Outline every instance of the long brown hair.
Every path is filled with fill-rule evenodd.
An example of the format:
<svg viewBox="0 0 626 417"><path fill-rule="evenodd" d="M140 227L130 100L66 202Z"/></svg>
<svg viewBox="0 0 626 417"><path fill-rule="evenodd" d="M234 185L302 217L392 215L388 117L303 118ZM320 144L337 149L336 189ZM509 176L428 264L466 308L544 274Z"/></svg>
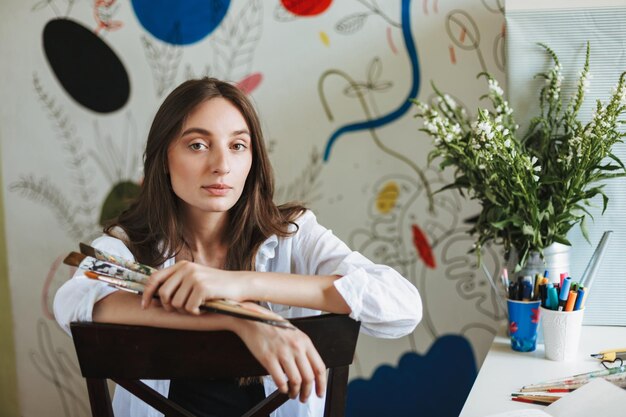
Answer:
<svg viewBox="0 0 626 417"><path fill-rule="evenodd" d="M172 189L168 173L168 150L170 145L181 133L185 119L198 105L208 100L219 97L226 99L239 109L247 124L251 135L252 163L241 197L229 211L227 233L223 238L227 249L225 269L234 270L253 270L256 252L263 241L272 235L290 236L289 226L306 208L294 202L277 207L273 201L274 183L272 170L267 153L258 115L250 99L237 86L212 78L205 78L185 81L167 96L155 116L148 136L144 157L144 179L138 199L111 224L105 228L105 232L114 234L112 229L117 226L122 227L128 238L126 244L139 262L155 267L162 265L167 259L177 254L188 245L185 239L182 219L181 204Z"/></svg>

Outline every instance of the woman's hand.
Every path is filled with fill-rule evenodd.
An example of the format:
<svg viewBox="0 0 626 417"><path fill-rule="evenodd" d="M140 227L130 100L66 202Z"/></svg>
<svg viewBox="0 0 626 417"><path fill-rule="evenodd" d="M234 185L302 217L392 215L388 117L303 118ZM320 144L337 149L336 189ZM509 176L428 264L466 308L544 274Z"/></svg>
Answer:
<svg viewBox="0 0 626 417"><path fill-rule="evenodd" d="M266 324L239 319L237 325L233 330L242 340L254 356L269 373L280 392L288 394L293 400L299 396L300 402L306 402L315 386L315 390L318 397L322 397L326 389L326 368L324 363L307 335L298 329L277 328Z"/></svg>
<svg viewBox="0 0 626 417"><path fill-rule="evenodd" d="M199 306L207 300L224 298L238 301L242 301L244 283L231 272L217 269L187 261L181 261L172 266L153 273L150 277L142 297L142 307L146 308L150 303L154 295L158 294L162 307L168 311L176 310L197 315L201 314Z"/></svg>

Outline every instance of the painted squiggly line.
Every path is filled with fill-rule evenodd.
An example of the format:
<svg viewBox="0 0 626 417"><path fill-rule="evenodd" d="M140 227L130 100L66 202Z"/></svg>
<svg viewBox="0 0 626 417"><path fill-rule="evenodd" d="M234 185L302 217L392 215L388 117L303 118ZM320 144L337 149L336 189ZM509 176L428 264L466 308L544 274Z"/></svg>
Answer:
<svg viewBox="0 0 626 417"><path fill-rule="evenodd" d="M389 45L391 50L394 54L395 55L397 55L398 51L397 47L395 46L392 35L391 27L387 27L386 34L388 45Z"/></svg>
<svg viewBox="0 0 626 417"><path fill-rule="evenodd" d="M338 138L346 133L368 130L372 131L376 128L379 128L392 122L404 115L413 104L409 100L417 96L420 83L420 71L415 44L412 35L410 17L410 0L402 0L401 13L402 31L408 55L411 63L412 81L411 87L406 99L397 109L377 119L367 119L363 121L342 126L333 132L328 140L324 153L324 161L328 161L332 147Z"/></svg>
<svg viewBox="0 0 626 417"><path fill-rule="evenodd" d="M378 119L373 119L363 93L358 87L358 83L343 71L337 70L327 70L321 77L318 83L318 88L321 100L328 118L333 121L333 117L325 97L322 87L325 79L331 75L337 75L345 79L351 87L351 91L354 91L360 103L367 120L356 125L349 125L343 128L350 128L359 125L365 125L377 146L386 153L406 163L419 177L426 191L428 202L429 212L434 213L433 193L428 181L423 172L414 161L402 154L386 146L379 138L373 126L368 126L370 123L375 124L391 115L388 115Z"/></svg>

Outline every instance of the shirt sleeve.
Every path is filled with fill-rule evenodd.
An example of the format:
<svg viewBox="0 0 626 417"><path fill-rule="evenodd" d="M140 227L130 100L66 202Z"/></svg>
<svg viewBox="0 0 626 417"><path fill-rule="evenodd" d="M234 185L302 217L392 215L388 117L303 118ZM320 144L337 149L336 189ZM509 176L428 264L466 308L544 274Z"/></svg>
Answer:
<svg viewBox="0 0 626 417"><path fill-rule="evenodd" d="M105 283L88 278L84 275L84 271L78 269L73 276L58 289L55 295L53 303L53 309L55 318L63 330L71 336L70 323L75 321L82 322L88 322L92 321L93 306L100 300L110 294L118 290ZM135 260L132 254L121 240L106 235L95 239L92 243L92 247L132 260Z"/></svg>
<svg viewBox="0 0 626 417"><path fill-rule="evenodd" d="M296 221L299 228L293 238L294 242L293 254L297 273L320 275L337 275L341 277L333 283L351 309L350 317L361 322L363 332L372 336L384 338L396 338L404 336L412 332L422 318L422 302L416 287L391 267L374 263L359 253L352 250L329 230L319 224L312 212L308 211Z"/></svg>

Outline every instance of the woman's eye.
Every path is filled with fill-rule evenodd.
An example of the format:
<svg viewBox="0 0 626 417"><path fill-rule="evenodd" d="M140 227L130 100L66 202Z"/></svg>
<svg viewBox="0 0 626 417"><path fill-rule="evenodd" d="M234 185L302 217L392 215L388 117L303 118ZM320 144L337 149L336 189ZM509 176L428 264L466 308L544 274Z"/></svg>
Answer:
<svg viewBox="0 0 626 417"><path fill-rule="evenodd" d="M189 148L195 151L196 151L208 148L207 147L205 144L198 142L197 142L189 145Z"/></svg>
<svg viewBox="0 0 626 417"><path fill-rule="evenodd" d="M237 143L233 145L233 149L237 151L241 151L246 149L246 146L242 143Z"/></svg>

